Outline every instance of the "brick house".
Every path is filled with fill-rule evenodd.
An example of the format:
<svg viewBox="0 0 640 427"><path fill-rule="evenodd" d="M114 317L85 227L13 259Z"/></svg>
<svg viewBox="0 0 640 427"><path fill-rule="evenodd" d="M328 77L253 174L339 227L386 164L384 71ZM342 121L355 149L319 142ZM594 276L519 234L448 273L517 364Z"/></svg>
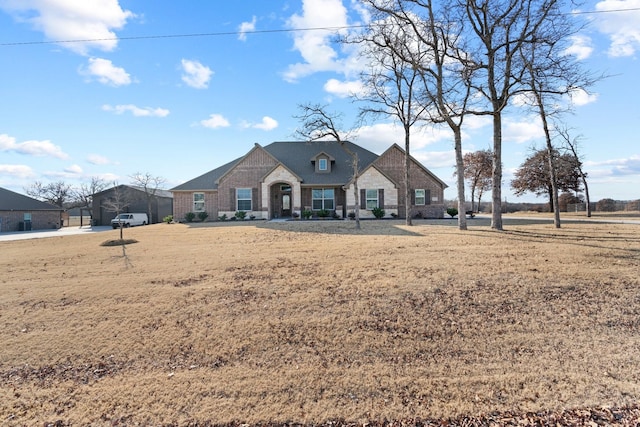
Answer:
<svg viewBox="0 0 640 427"><path fill-rule="evenodd" d="M339 143L332 141L316 141L312 142L275 142L263 147L257 144L245 155L171 189L174 198L173 213L175 219L182 221L188 212L206 211L212 221L224 214L231 218L239 210L260 219L270 219L300 215L303 210L310 210L315 213L324 210L343 218L354 210L352 158ZM404 168L404 150L395 143L380 156L350 142L345 142L350 151L357 153L359 174L357 184L360 191L360 218L373 218L372 209L378 207L384 209L387 217L394 214L401 218L405 215ZM416 160L411 158L410 171L411 205L413 214L428 218L442 218L444 214L443 193L447 185Z"/></svg>
<svg viewBox="0 0 640 427"><path fill-rule="evenodd" d="M0 187L0 232L17 231L24 231L59 228L62 224L62 217L64 209Z"/></svg>

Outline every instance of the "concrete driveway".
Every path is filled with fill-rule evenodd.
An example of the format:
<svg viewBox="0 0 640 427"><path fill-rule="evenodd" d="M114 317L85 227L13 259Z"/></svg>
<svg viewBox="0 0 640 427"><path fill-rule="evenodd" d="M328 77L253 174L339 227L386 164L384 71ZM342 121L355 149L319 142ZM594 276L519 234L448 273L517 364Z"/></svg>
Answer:
<svg viewBox="0 0 640 427"><path fill-rule="evenodd" d="M11 232L6 232L0 233L0 241L6 241L30 239L54 237L69 235L92 233L107 231L112 230L112 226L85 226L83 227L65 227L58 229Z"/></svg>

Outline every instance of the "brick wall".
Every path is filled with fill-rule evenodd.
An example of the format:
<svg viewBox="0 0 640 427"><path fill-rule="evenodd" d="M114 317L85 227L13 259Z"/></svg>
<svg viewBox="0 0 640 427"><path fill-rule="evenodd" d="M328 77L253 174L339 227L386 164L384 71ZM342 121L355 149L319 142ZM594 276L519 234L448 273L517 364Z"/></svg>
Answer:
<svg viewBox="0 0 640 427"><path fill-rule="evenodd" d="M193 199L193 193L204 193L205 203L205 210L209 215L206 221L213 221L217 219L218 215L218 195L217 191L195 191L193 192L182 191L178 192L174 192L173 207L173 216L175 221L185 221L185 214L189 212L194 212Z"/></svg>
<svg viewBox="0 0 640 427"><path fill-rule="evenodd" d="M32 230L55 229L60 227L61 211L31 211L31 219ZM24 221L24 215L25 211L0 211L1 227L0 232L19 231L19 223Z"/></svg>

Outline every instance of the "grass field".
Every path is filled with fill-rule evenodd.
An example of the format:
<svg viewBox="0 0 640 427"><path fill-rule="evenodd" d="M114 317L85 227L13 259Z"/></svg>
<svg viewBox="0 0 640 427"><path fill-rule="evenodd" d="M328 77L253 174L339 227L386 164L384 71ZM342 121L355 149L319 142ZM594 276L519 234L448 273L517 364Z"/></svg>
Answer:
<svg viewBox="0 0 640 427"><path fill-rule="evenodd" d="M547 223L507 222L503 233L478 223L463 233L446 221L405 226L399 221L365 221L360 232L348 221L281 222L201 225L162 224L125 230L125 237L138 241L127 246L105 247L100 243L119 237L119 231L0 243L0 425L178 425L288 423L320 424L335 420L360 424L394 420L441 419L497 413L520 413L582 408L637 406L640 401L640 226L636 224L566 223L560 230Z"/></svg>

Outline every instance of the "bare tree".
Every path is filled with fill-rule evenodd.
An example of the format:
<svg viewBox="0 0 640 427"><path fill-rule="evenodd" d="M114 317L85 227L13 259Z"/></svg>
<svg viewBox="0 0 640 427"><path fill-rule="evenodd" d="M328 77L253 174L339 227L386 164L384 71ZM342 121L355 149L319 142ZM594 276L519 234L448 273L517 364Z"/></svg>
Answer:
<svg viewBox="0 0 640 427"><path fill-rule="evenodd" d="M476 77L473 86L474 90L484 98L488 105L488 109L476 111L476 113L491 116L493 124L492 206L493 204L491 229L502 230L502 151L502 115L512 97L529 90L530 86L522 83L528 69L526 62L522 60L524 51L528 50L532 44L548 36L547 30L554 28L557 22L566 22L566 15L562 13L563 0L457 0L458 4L465 12L463 19L469 22L468 46L474 46L471 51L477 63ZM553 58L563 53L554 49L549 51ZM561 38L569 37L572 33L564 34L559 32L554 35Z"/></svg>
<svg viewBox="0 0 640 427"><path fill-rule="evenodd" d="M480 150L478 151L466 153L463 157L464 165L464 177L469 183L471 190L471 210L475 212L474 205L474 197L477 190L478 196L477 210L479 210L483 192L491 189L492 159L492 155L491 150Z"/></svg>
<svg viewBox="0 0 640 427"><path fill-rule="evenodd" d="M132 184L143 189L147 200L147 212L150 223L154 223L153 216L152 204L158 191L166 181L166 179L162 177L153 175L148 172L144 173L137 172L130 176ZM157 217L155 222L160 221Z"/></svg>
<svg viewBox="0 0 640 427"><path fill-rule="evenodd" d="M585 194L586 212L587 217L592 217L589 192L587 181L587 175L584 171L582 167L582 161L579 155L579 149L578 151L580 141L579 137L571 138L568 129L565 128L558 130L558 133L562 139L564 144L568 149L574 157L582 183L584 187Z"/></svg>
<svg viewBox="0 0 640 427"><path fill-rule="evenodd" d="M326 106L315 104L298 105L302 113L294 118L301 120L302 126L296 130L295 134L302 139L312 141L316 141L330 138L339 143L343 150L351 157L352 175L354 190L354 198L355 204L354 208L356 229L361 229L360 221L359 204L360 206L358 185L359 169L359 162L357 153L349 148L346 143L349 133L341 130L338 122L340 114L326 112Z"/></svg>
<svg viewBox="0 0 640 427"><path fill-rule="evenodd" d="M393 14L381 14L380 23L369 27L369 31L358 36L355 40L362 45L361 55L368 59L368 71L362 72L361 77L365 90L364 95L355 97L366 104L361 108L361 118L368 115L392 117L401 123L404 134L404 185L405 217L406 225L412 225L412 215L410 170L411 160L410 150L411 130L414 125L425 118L429 100L424 95L421 76L423 64L431 62L430 49L423 42L412 26L407 26Z"/></svg>
<svg viewBox="0 0 640 427"><path fill-rule="evenodd" d="M131 203L131 197L127 189L127 187L119 185L114 182L113 187L113 195L109 198L102 201L102 207L108 211L116 213L116 217L126 209ZM123 240L123 228L124 222L120 221L119 225L120 233L120 239Z"/></svg>
<svg viewBox="0 0 640 427"><path fill-rule="evenodd" d="M92 206L93 199L93 195L107 188L108 183L102 179L98 177L91 177L90 183L83 183L77 188L73 191L75 200L74 204L79 207L88 208Z"/></svg>
<svg viewBox="0 0 640 427"><path fill-rule="evenodd" d="M39 181L37 181L29 187L24 188L26 194L34 198L38 199L62 208L66 208L72 199L73 187L63 181L51 182L53 183L45 184Z"/></svg>

